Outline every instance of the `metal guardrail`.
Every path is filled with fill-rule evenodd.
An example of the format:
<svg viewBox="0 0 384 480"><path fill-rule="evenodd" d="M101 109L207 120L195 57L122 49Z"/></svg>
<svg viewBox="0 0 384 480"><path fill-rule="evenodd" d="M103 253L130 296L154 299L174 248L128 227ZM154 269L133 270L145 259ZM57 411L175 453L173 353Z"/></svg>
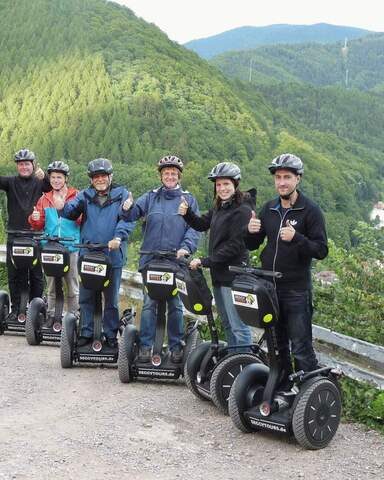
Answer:
<svg viewBox="0 0 384 480"><path fill-rule="evenodd" d="M339 366L347 376L356 380L372 383L375 387L384 390L384 347L376 345L335 332L321 326L313 325L313 335L320 362L329 365ZM142 301L142 279L141 274L124 269L123 271L120 294L138 302ZM0 262L5 262L6 254L6 245L0 245ZM186 316L193 318L198 318L189 312L185 312Z"/></svg>

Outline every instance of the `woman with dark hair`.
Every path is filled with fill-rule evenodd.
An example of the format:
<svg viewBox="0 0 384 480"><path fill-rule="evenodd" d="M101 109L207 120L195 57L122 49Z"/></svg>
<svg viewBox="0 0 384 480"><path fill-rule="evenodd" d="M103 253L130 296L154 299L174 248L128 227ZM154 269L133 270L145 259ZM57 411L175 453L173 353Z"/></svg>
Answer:
<svg viewBox="0 0 384 480"><path fill-rule="evenodd" d="M200 267L209 267L212 279L213 291L217 310L221 318L229 347L243 347L252 344L251 330L241 320L232 302L231 286L234 276L227 268L231 265L244 265L248 260L248 252L243 241L242 232L250 220L254 207L252 199L249 193L244 193L239 190L239 182L241 178L241 171L237 165L227 162L221 162L213 168L208 177L214 184L215 199L213 207L204 215L200 216L196 215L189 206L186 200L182 197L178 213L184 216L185 221L193 228L198 231L206 231L210 229L208 253L207 257L193 259L190 264L190 269L196 269Z"/></svg>

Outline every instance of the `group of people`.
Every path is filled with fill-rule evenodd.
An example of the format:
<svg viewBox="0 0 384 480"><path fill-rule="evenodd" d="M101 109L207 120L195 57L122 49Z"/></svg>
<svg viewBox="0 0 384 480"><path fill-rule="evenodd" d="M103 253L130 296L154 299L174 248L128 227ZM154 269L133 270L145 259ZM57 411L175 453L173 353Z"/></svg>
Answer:
<svg viewBox="0 0 384 480"><path fill-rule="evenodd" d="M152 258L149 252L157 250L175 251L177 257L194 255L198 247L200 232L210 230L207 256L192 259L189 264L191 269L206 268L210 270L216 307L222 323L228 345L238 351L246 350L252 342L251 330L241 320L232 302L231 286L234 276L229 270L229 265L244 265L248 263L248 251L257 249L267 240L260 257L262 268L282 272L283 276L274 282L281 312L277 330L279 348L287 377L292 371L292 354L295 369L309 371L317 369L317 360L312 344L312 310L311 265L312 259L323 259L328 253L324 219L319 207L298 189L304 170L303 163L297 155L283 154L275 158L268 167L273 179L278 196L265 204L257 216L255 210L255 200L251 193L240 191L241 172L238 166L229 162L218 163L207 176L213 183L213 204L207 213L201 216L195 197L181 186L184 164L177 156L169 155L160 159L157 166L161 185L134 200L131 192L113 182L113 167L109 160L101 158L89 162L87 171L91 185L80 192L68 185L69 166L60 160L52 162L45 173L37 166L34 153L25 148L15 154L17 176L0 176L0 189L6 191L8 206L8 231L24 229L44 230L48 235L72 237L70 270L66 275L68 311L75 313L80 308L81 328L78 346L84 346L91 342L93 334L94 292L78 284L76 243L108 243L108 251L112 264L112 280L104 294L103 329L106 343L112 348L116 348L119 323L119 291L122 269L126 262L127 241L138 220L142 218L142 252L139 263L139 271L143 272ZM44 284L41 268L38 264L27 272L15 269L10 253L13 236L9 232L7 243L7 262L9 289L12 307L10 316L18 316L20 305L20 292L26 282L30 282L30 298L42 296ZM173 363L182 363L184 326L182 304L178 295L167 300L167 328L169 349ZM155 338L158 301L151 299L145 291L141 317L139 359L149 363ZM48 320L54 315L55 282L48 279Z"/></svg>

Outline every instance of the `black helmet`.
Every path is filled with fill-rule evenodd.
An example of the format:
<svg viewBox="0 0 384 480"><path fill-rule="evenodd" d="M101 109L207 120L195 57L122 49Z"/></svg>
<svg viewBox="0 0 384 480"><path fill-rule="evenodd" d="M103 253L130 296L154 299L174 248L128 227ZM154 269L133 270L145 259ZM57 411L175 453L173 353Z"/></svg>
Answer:
<svg viewBox="0 0 384 480"><path fill-rule="evenodd" d="M35 156L34 152L31 151L27 149L21 149L14 155L15 162L28 161L34 162L36 157Z"/></svg>
<svg viewBox="0 0 384 480"><path fill-rule="evenodd" d="M269 171L273 174L279 169L286 169L292 171L298 175L302 175L304 171L303 161L298 156L288 153L284 153L273 159L271 163L268 167Z"/></svg>
<svg viewBox="0 0 384 480"><path fill-rule="evenodd" d="M176 167L181 173L183 170L183 166L184 168L183 162L177 156L171 155L167 155L159 160L158 164L158 168L159 172L164 168L167 167Z"/></svg>
<svg viewBox="0 0 384 480"><path fill-rule="evenodd" d="M55 161L51 163L50 163L47 168L47 173L49 174L53 172L56 172L64 174L66 176L68 176L70 172L69 167L65 162L61 161Z"/></svg>
<svg viewBox="0 0 384 480"><path fill-rule="evenodd" d="M241 178L241 170L236 164L228 162L223 162L216 165L211 171L208 176L211 181L215 181L218 178L229 178L234 180L238 182Z"/></svg>
<svg viewBox="0 0 384 480"><path fill-rule="evenodd" d="M111 162L107 159L103 158L99 158L89 162L87 171L89 177L92 177L97 174L104 173L109 175L113 173L113 168Z"/></svg>

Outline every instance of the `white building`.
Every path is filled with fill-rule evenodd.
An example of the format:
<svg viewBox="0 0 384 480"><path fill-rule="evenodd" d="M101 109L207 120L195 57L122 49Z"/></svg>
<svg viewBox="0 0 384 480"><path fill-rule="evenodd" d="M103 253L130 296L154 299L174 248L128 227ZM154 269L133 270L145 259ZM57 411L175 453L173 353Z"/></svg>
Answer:
<svg viewBox="0 0 384 480"><path fill-rule="evenodd" d="M378 201L374 206L372 211L370 215L370 219L373 221L377 219L378 218L379 219L378 228L383 228L384 226L384 202Z"/></svg>

